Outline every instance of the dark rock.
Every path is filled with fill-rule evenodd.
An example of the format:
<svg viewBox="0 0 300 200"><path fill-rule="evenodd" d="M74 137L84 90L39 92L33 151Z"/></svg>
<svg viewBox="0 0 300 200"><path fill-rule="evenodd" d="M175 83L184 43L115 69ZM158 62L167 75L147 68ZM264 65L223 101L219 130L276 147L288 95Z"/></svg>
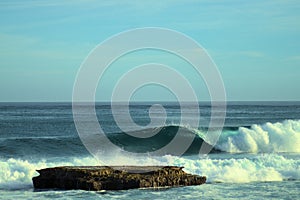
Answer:
<svg viewBox="0 0 300 200"><path fill-rule="evenodd" d="M204 184L206 181L206 177L202 176L188 174L181 169L184 167L168 166L115 166L111 167L107 166L89 166L77 167L63 166L65 167L45 168L47 169L36 170L41 174L38 176L33 178L33 184L35 188L42 189L50 188L71 189L94 190L120 190L137 188L156 187L187 186Z"/></svg>

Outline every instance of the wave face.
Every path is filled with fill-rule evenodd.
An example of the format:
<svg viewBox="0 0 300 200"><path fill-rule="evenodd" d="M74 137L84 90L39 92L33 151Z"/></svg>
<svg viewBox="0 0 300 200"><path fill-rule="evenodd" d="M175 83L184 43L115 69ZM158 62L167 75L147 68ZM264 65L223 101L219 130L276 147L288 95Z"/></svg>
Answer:
<svg viewBox="0 0 300 200"><path fill-rule="evenodd" d="M200 149L203 144L210 148L212 153L219 152L219 151L209 144L203 139L203 135L199 130L186 127L183 127L175 125L166 126L162 127L146 129L137 131L134 131L130 133L119 133L107 135L107 136L112 142L120 147L125 150L131 152L140 153L151 152L162 148L172 141L175 136L178 137L178 141L183 143L189 139L193 139L191 144L185 152L176 151L176 147L172 149L166 150L163 155L182 155L183 152L185 154L183 155L199 154ZM134 133L142 135L148 135L153 133L157 133L153 136L148 138L138 138L130 136ZM181 143L177 144L180 145Z"/></svg>
<svg viewBox="0 0 300 200"><path fill-rule="evenodd" d="M110 159L108 164L113 165L125 165L129 163L132 165L170 165L185 166L184 170L187 172L200 175L204 175L208 177L208 182L243 183L247 182L268 181L299 180L300 178L300 158L292 156L288 157L281 155L269 154L271 155L257 155L253 157L234 158L221 158L221 156L214 158L205 158L199 159L199 157L180 157L168 155L160 157L149 157L145 158L139 157L130 157L116 156ZM32 188L32 177L39 175L35 170L48 167L65 166L99 165L100 162L91 157L85 157L83 158L73 158L66 161L48 161L44 160L36 162L25 160L11 158L6 160L0 159L0 189L21 189Z"/></svg>
<svg viewBox="0 0 300 200"><path fill-rule="evenodd" d="M286 120L282 122L272 123L269 122L262 125L258 125L254 124L250 128L240 127L236 131L228 130L224 130L216 146L216 148L226 152L235 153L245 152L252 153L259 153L282 152L300 152L300 120Z"/></svg>
<svg viewBox="0 0 300 200"><path fill-rule="evenodd" d="M211 153L229 152L230 153L264 153L287 152L291 153L300 152L300 120L286 120L280 123L266 123L262 125L253 125L247 128L245 127L232 128L223 130L217 143L213 148L210 144L209 137L206 137L204 130L195 129L173 125L150 129L146 129L133 132L146 135L150 134L159 130L157 134L148 138L139 138L133 137L125 133L112 133L106 135L110 140L121 148L129 152L139 153L152 152L161 148L168 144L175 136L180 128L180 133L179 140L183 141L190 138L194 138L192 143L183 155L198 155L202 145L210 146L212 149ZM58 136L48 137L13 137L0 139L1 158L10 158L12 157L25 159L33 157L37 159L50 157L85 156L89 155L78 136ZM182 155L183 152L176 152L176 148L167 150L163 155Z"/></svg>
<svg viewBox="0 0 300 200"><path fill-rule="evenodd" d="M226 128L223 130L217 143L212 149L211 153L227 152L230 153L280 153L284 152L289 153L295 153L300 152L300 120L286 120L282 122L272 123L269 122L262 125L258 125L254 124L249 127ZM181 127L174 125L162 127L160 131L157 135L147 139L134 138L125 134L118 134L109 138L116 144L131 152L143 152L152 151L160 148L169 143L175 136L179 128L182 130L181 141L188 137L195 137L193 142L188 150L186 151L185 155L195 154L199 154L200 147L204 144L211 146L209 139L203 130L194 129L186 127ZM142 134L155 131L157 129L146 129L138 132ZM174 152L167 152L164 154L174 154Z"/></svg>
<svg viewBox="0 0 300 200"><path fill-rule="evenodd" d="M26 159L30 158L42 159L40 158L75 156L88 156L89 152L85 148L78 136L74 123L72 115L72 107L70 103L0 103L0 158L15 158ZM241 103L228 104L225 125L219 140L213 149L213 154L220 151L233 153L238 152L300 152L299 137L299 124L300 102L271 102L247 103L241 102ZM190 147L186 152L186 155L198 154L200 146L204 144L212 144L205 130L208 126L210 121L210 104L206 104L200 105L201 114L200 123L201 127L199 130L190 128L185 123L186 127L178 126L180 123L181 110L179 105L175 103L167 103L163 104L167 114L166 126L151 129L137 130L140 134L152 133L158 129L161 129L159 133L152 137L143 139L139 138L135 138L122 132L115 122L111 110L110 103L96 105L96 109L99 122L101 126L113 143L130 152L152 152L168 144L174 137L178 129L182 129L183 134L179 136L183 140L193 137L194 139ZM142 126L150 124L149 111L152 103L137 103L130 106L130 111L133 121ZM189 119L187 122L194 120L195 116L193 112L194 105L191 104L188 115ZM117 114L123 116L125 107L120 104ZM151 117L160 119L162 113L157 113ZM125 124L127 130L135 130L130 124ZM164 153L176 155L183 152L176 152L168 151Z"/></svg>

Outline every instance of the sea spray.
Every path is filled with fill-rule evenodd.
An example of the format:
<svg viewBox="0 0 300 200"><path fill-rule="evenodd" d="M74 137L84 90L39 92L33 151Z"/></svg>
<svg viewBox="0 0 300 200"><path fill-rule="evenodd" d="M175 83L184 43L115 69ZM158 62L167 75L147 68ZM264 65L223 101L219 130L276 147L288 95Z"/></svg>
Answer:
<svg viewBox="0 0 300 200"><path fill-rule="evenodd" d="M239 127L238 131L230 131L224 130L216 147L217 148L223 151L232 153L237 152L249 152L254 153L261 152L265 153L278 152L300 152L300 120L286 120L281 123L280 122L274 123L269 122L262 125L258 125L254 124L249 128Z"/></svg>
<svg viewBox="0 0 300 200"><path fill-rule="evenodd" d="M181 165L185 166L185 170L190 173L200 174L207 176L209 182L217 182L238 183L247 182L270 181L278 181L287 180L300 179L300 161L296 159L288 158L281 155L272 154L266 155L256 155L254 158L239 158L217 159L205 158L207 159L189 159L170 156L166 156L167 162L170 162L175 165Z"/></svg>
<svg viewBox="0 0 300 200"><path fill-rule="evenodd" d="M46 161L45 159L38 162L31 161L11 158L6 160L0 160L0 189L23 189L32 187L32 177L39 175L35 170L48 167L65 166L88 165L97 165L97 161L91 157L87 157L85 158L73 158L68 161L52 162Z"/></svg>
<svg viewBox="0 0 300 200"><path fill-rule="evenodd" d="M245 153L245 158L215 158L217 155L212 158L208 156L201 158L197 156L181 157L167 155L160 157L124 157L120 154L110 158L108 163L111 165L170 165L183 166L186 172L200 175L207 176L208 182L243 183L247 182L268 181L299 180L300 178L300 160L291 156L287 156L275 154L260 154L252 157L246 154ZM13 189L32 188L32 177L38 175L36 169L59 166L92 166L99 165L100 161L98 161L92 157L85 157L83 158L71 158L66 161L61 160L56 162L43 160L39 162L33 162L26 160L14 159L0 160L0 189ZM103 159L108 159L104 157Z"/></svg>

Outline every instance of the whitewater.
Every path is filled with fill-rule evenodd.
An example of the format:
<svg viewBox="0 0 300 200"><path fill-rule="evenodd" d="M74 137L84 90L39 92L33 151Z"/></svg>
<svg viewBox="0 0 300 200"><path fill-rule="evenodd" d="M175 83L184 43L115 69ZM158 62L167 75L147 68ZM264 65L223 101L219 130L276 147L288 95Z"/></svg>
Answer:
<svg viewBox="0 0 300 200"><path fill-rule="evenodd" d="M117 156L106 163L113 165L126 165L129 163L133 165L156 165L169 165L184 166L185 171L190 173L208 176L208 183L241 183L254 182L277 181L300 180L300 163L299 156L293 155L286 156L275 154L266 154L268 155L249 156L248 158L244 158L241 156L232 156L235 158L226 158L219 156L208 156L200 158L191 157L180 157L168 155L157 158L153 157L143 158L145 157L127 157ZM39 175L35 170L48 167L63 166L82 166L86 165L91 166L99 165L99 161L92 157L84 157L82 158L72 158L67 161L62 161L50 162L46 160L42 160L38 162L32 162L25 160L11 158L7 160L0 160L0 166L1 170L0 175L0 189L24 189L33 188L31 177Z"/></svg>

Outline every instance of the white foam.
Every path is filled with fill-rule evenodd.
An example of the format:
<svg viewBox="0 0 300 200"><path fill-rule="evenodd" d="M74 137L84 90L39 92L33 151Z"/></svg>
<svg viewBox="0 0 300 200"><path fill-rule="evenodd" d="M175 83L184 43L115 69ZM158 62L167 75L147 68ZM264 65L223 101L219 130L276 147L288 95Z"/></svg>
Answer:
<svg viewBox="0 0 300 200"><path fill-rule="evenodd" d="M232 131L229 133L224 132L221 136L219 141L216 146L223 151L230 152L261 152L265 153L269 152L300 152L300 120L286 120L281 123L268 123L261 125L253 125L249 128L240 127L236 133L232 133Z"/></svg>
<svg viewBox="0 0 300 200"><path fill-rule="evenodd" d="M300 160L298 159L287 158L281 155L273 154L245 155L245 158L215 159L207 157L201 159L197 156L189 157L180 157L168 155L160 157L141 157L127 156L129 155L123 156L120 154L110 157L110 160L105 159L103 161L110 165L164 165L184 166L185 171L190 173L207 176L209 182L224 182L239 183L244 182L267 181L279 181L291 179L300 179ZM222 153L216 156L222 158Z"/></svg>
<svg viewBox="0 0 300 200"><path fill-rule="evenodd" d="M76 165L96 165L97 161L93 158L85 158L81 159L79 158L75 158L69 162L52 162L48 163L44 160L39 162L32 162L25 160L11 158L7 160L0 160L0 189L15 189L32 188L32 177L39 175L35 170L49 167L71 165L69 166Z"/></svg>
<svg viewBox="0 0 300 200"><path fill-rule="evenodd" d="M287 158L281 155L270 154L268 155L256 155L255 158L223 159L214 159L207 157L203 159L195 158L178 157L168 155L161 157L149 157L145 158L141 157L135 157L116 155L110 159L108 164L113 165L168 165L185 166L184 170L190 173L207 176L209 182L230 182L235 183L259 181L280 181L288 179L300 179L300 160L298 159ZM32 177L36 176L39 174L34 170L48 167L61 166L66 166L99 165L99 162L90 156L85 158L74 158L66 162L48 162L44 161L36 162L32 162L25 160L14 159L0 160L0 189L17 189L32 188Z"/></svg>
<svg viewBox="0 0 300 200"><path fill-rule="evenodd" d="M282 156L276 155L260 155L254 159L245 158L237 159L209 159L209 158L198 160L191 160L181 157L182 158L171 156L165 156L166 162L172 165L184 166L186 171L190 173L207 176L209 182L226 182L239 183L244 182L267 181L280 181L290 179L300 179L300 161L286 158Z"/></svg>

